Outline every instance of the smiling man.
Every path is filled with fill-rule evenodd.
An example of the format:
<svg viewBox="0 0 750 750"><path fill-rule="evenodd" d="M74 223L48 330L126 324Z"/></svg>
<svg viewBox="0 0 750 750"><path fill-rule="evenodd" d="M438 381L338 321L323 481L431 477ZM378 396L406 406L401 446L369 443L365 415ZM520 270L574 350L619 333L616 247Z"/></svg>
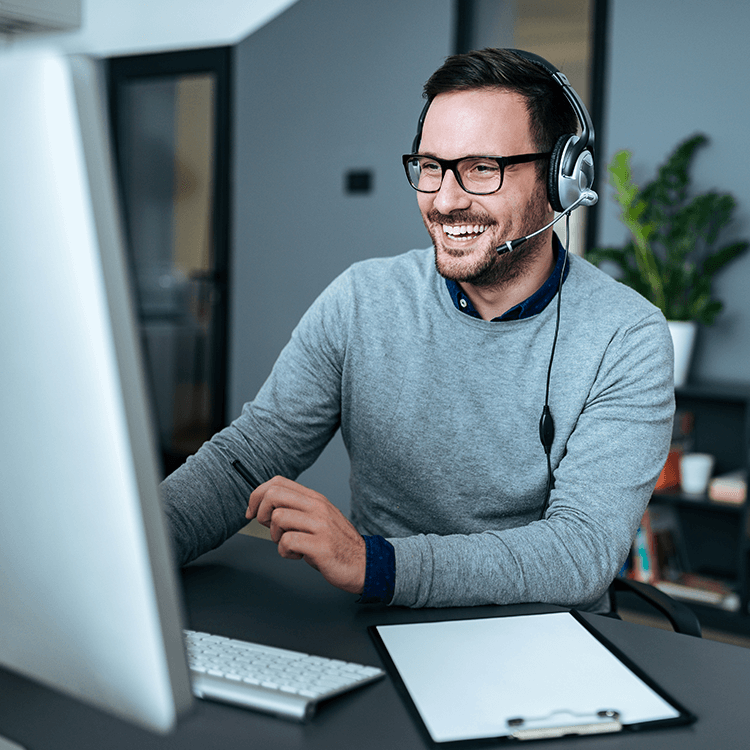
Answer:
<svg viewBox="0 0 750 750"><path fill-rule="evenodd" d="M607 612L606 590L623 563L668 450L674 406L670 336L663 316L649 302L564 249L550 227L556 212L592 203L592 134L585 110L548 63L514 50L485 50L449 58L425 85L426 104L412 150L402 161L434 247L356 264L332 283L302 318L263 387L238 418L163 483L164 500L181 564L224 542L252 517L268 527L282 557L304 559L331 583L368 601L416 607L539 601ZM351 519L347 519L327 498L293 480L316 459L339 427L351 460ZM245 467L244 478L232 467L237 459Z"/></svg>

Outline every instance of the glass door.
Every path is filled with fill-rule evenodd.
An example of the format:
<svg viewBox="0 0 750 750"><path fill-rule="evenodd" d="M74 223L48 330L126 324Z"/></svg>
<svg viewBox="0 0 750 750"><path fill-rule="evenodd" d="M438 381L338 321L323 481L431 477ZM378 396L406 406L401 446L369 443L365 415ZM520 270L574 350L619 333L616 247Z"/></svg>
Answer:
<svg viewBox="0 0 750 750"><path fill-rule="evenodd" d="M226 384L228 224L229 188L229 127L228 104L229 48L109 59L110 103L127 241L138 310L140 331L165 471L170 473L223 425Z"/></svg>

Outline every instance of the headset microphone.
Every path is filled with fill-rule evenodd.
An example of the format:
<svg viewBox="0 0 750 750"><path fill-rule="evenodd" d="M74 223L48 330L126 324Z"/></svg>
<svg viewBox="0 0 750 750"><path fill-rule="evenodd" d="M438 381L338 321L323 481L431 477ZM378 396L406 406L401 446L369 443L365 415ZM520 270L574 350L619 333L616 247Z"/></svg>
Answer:
<svg viewBox="0 0 750 750"><path fill-rule="evenodd" d="M509 240L496 248L496 252L501 255L514 250L529 239L540 234L548 229L560 220L568 215L576 208L581 205L590 206L594 205L598 200L598 194L590 189L584 189L579 197L575 202L542 228L524 237L513 240Z"/></svg>

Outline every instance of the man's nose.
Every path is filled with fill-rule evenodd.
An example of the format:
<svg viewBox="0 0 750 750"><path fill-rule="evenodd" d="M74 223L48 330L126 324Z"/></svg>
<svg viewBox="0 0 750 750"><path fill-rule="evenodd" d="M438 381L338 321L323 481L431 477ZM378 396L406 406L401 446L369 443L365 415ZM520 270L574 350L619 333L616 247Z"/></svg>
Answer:
<svg viewBox="0 0 750 750"><path fill-rule="evenodd" d="M470 207L472 200L472 196L463 189L458 182L455 174L452 169L447 169L444 174L441 186L434 199L434 207L443 214L448 214L457 209L464 209Z"/></svg>

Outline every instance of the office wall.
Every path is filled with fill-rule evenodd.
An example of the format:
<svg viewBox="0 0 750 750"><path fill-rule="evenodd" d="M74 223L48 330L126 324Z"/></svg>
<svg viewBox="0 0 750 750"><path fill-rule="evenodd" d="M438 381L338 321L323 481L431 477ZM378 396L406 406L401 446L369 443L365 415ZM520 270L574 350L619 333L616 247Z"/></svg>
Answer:
<svg viewBox="0 0 750 750"><path fill-rule="evenodd" d="M300 317L327 284L353 262L370 257L392 255L430 244L417 210L416 195L405 180L399 156L409 150L422 104L421 91L424 81L452 50L453 0L379 0L375 3L346 0L301 0L236 47L234 212L231 268L229 410L230 419L256 394ZM338 435L316 465L300 479L328 496L341 507L348 508L348 461ZM370 193L346 194L344 187L347 171L370 171L374 185Z"/></svg>
<svg viewBox="0 0 750 750"><path fill-rule="evenodd" d="M488 47L516 47L515 34L519 12L519 0L473 0L471 7L472 18L471 29L471 47L475 49L482 49Z"/></svg>
<svg viewBox="0 0 750 750"><path fill-rule="evenodd" d="M604 166L616 151L623 148L632 149L635 181L641 184L653 178L655 170L677 143L697 132L707 133L711 143L698 152L693 171L694 188L702 192L711 188L731 192L738 201L735 223L725 233L724 240L750 239L750 197L747 192L748 166L746 148L750 107L750 75L746 58L747 32L750 27L750 4L743 0L724 0L718 3L706 3L701 0L683 0L679 3L649 0L610 0L608 80L603 156L598 185L603 196L599 239L602 244L621 244L626 235L610 190L603 190L607 175ZM700 331L692 374L696 378L750 382L750 253L727 268L717 280L716 291L727 307L714 327Z"/></svg>

